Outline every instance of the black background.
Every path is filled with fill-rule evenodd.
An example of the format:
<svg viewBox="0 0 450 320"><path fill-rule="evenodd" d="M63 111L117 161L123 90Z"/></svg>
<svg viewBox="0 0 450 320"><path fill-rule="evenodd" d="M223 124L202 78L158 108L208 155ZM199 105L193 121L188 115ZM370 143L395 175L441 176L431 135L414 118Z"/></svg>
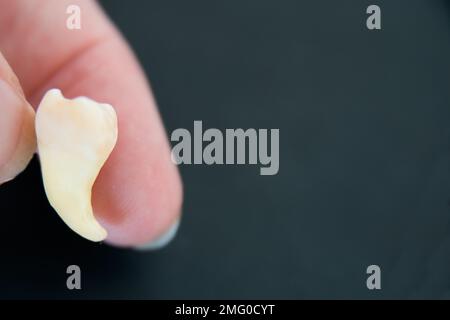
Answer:
<svg viewBox="0 0 450 320"><path fill-rule="evenodd" d="M280 128L280 170L277 176L259 176L259 166L180 166L185 190L184 214L177 238L163 251L145 252L118 249L88 242L69 230L51 209L44 194L37 160L19 177L0 188L1 234L0 297L7 298L295 298L450 298L450 7L447 1L412 0L358 1L288 0L166 1L116 1L101 2L134 48L152 84L168 133L180 127L192 130L194 120L202 120L205 128ZM382 9L382 31L368 31L365 25L367 6L375 3ZM66 266L77 263L82 269L82 291L66 290ZM369 291L366 287L366 266L378 264L382 270L382 291Z"/></svg>

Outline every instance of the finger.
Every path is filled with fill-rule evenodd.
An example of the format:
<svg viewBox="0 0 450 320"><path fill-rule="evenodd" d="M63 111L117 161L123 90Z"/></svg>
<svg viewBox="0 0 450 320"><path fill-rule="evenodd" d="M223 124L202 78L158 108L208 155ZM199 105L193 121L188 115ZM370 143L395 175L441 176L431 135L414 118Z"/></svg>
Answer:
<svg viewBox="0 0 450 320"><path fill-rule="evenodd" d="M0 184L12 179L25 169L32 157L36 149L34 129L34 111L28 103L25 98L17 78L0 52Z"/></svg>
<svg viewBox="0 0 450 320"><path fill-rule="evenodd" d="M1 46L23 83L26 94L36 106L47 89L58 86L68 98L83 95L88 96L98 101L112 104L117 112L119 127L119 137L116 147L98 177L93 190L93 204L95 215L108 232L107 242L122 246L139 245L156 240L172 230L179 218L182 196L181 183L175 166L171 163L169 144L155 103L140 67L124 41L95 3L90 1L32 0L20 0L6 13L0 12L0 34L5 35L0 41ZM67 30L66 25L66 9L69 4L77 4L81 9L81 30Z"/></svg>

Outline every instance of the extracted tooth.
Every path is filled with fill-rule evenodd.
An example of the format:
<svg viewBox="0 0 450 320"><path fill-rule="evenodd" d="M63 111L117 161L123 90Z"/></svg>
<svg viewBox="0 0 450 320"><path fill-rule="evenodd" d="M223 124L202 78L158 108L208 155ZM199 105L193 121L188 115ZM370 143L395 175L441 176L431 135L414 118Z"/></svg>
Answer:
<svg viewBox="0 0 450 320"><path fill-rule="evenodd" d="M50 203L67 225L80 235L92 241L101 241L106 238L107 232L97 221L94 216L91 201L91 193L93 185L102 167L115 146L118 134L116 113L111 105L99 103L85 97L79 97L72 100L64 98L59 89L52 89L47 92L40 104L36 114L36 130L38 149L45 190Z"/></svg>

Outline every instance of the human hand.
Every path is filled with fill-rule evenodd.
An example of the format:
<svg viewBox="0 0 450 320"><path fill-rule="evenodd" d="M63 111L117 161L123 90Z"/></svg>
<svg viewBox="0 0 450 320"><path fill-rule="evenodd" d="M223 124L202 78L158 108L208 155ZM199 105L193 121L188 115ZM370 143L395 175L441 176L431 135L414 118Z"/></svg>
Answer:
<svg viewBox="0 0 450 320"><path fill-rule="evenodd" d="M175 165L171 162L169 144L155 103L144 75L130 49L115 28L95 2L88 0L0 0L0 183L10 180L24 169L35 151L34 122L34 112L31 106L36 108L44 93L51 88L60 88L66 97L87 96L100 102L107 102L115 107L119 124L119 136L116 146L99 175L93 189L92 200L95 216L108 232L107 242L120 246L136 246L168 240L167 235L172 235L179 219L182 199L181 182ZM82 13L82 27L79 31L66 29L66 8L73 4L79 5Z"/></svg>

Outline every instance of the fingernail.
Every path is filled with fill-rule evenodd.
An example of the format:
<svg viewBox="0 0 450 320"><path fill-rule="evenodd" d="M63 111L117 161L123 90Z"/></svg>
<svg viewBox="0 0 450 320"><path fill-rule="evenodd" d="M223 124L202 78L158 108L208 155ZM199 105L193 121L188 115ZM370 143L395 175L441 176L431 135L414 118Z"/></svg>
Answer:
<svg viewBox="0 0 450 320"><path fill-rule="evenodd" d="M179 228L180 220L177 220L167 231L156 239L152 241L149 243L135 247L135 249L144 251L148 250L148 251L161 249L162 248L169 244L175 237Z"/></svg>
<svg viewBox="0 0 450 320"><path fill-rule="evenodd" d="M25 169L32 157L36 148L36 141L34 129L34 111L25 99L5 81L0 80L0 146L1 150L0 155L0 184L6 182L15 178L19 173Z"/></svg>

